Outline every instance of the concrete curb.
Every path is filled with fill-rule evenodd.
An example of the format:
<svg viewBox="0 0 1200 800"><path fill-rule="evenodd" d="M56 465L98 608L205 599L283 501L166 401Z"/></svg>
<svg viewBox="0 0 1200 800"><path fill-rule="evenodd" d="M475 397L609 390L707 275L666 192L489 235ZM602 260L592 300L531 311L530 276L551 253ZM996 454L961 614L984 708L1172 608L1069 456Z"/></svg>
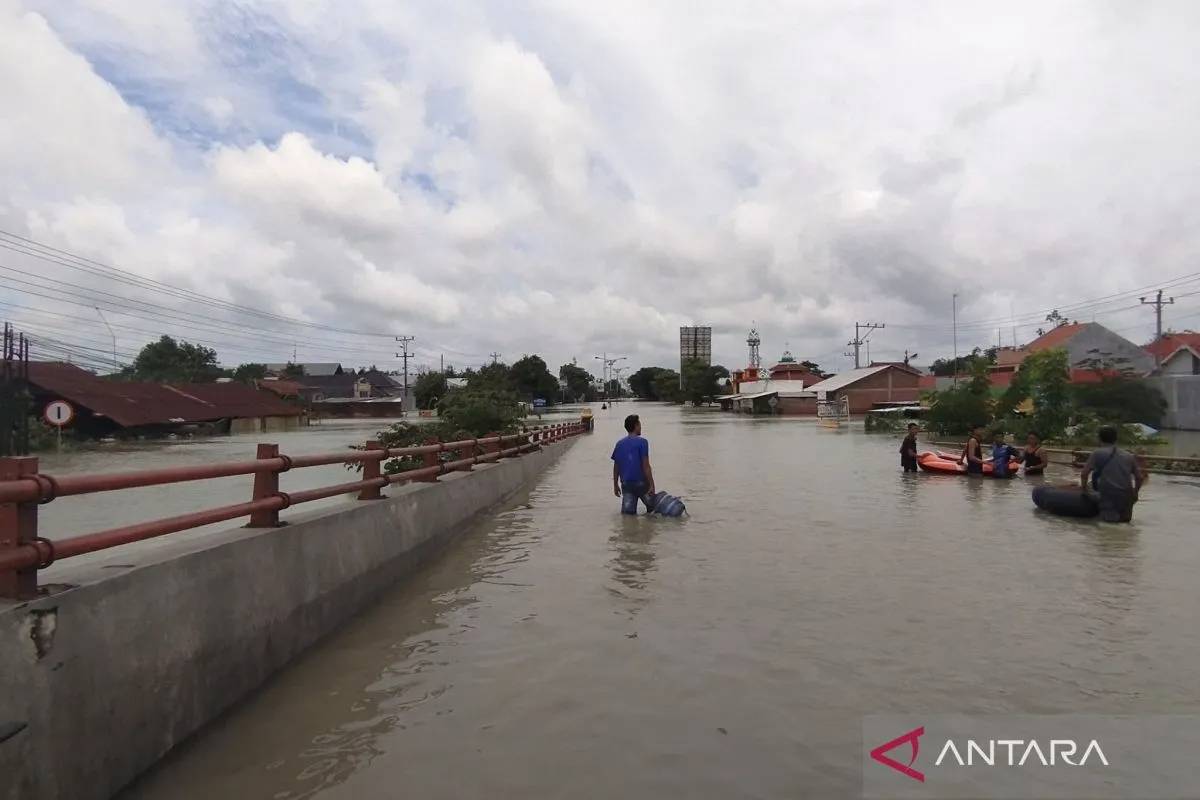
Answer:
<svg viewBox="0 0 1200 800"><path fill-rule="evenodd" d="M344 623L451 542L477 517L536 480L574 442L573 438L528 455L445 476L439 482L388 489L389 497L292 517L289 525L276 529L232 529L189 541L185 533L140 554L136 545L116 549L112 556L61 570L55 578L75 585L61 593L0 609L0 767L5 800L109 798L198 729L235 704L299 654Z"/></svg>

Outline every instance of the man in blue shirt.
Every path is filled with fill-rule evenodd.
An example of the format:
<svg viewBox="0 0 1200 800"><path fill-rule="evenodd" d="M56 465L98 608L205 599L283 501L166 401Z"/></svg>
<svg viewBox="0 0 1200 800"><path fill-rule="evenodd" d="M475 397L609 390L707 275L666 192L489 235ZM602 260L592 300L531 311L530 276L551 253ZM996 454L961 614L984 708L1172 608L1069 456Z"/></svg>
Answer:
<svg viewBox="0 0 1200 800"><path fill-rule="evenodd" d="M636 515L639 498L645 504L649 513L650 507L647 496L655 493L654 479L648 457L648 441L641 436L641 428L639 416L635 414L627 416L624 423L628 435L617 442L612 454L613 466L613 485L614 495L621 498L621 513L625 514Z"/></svg>

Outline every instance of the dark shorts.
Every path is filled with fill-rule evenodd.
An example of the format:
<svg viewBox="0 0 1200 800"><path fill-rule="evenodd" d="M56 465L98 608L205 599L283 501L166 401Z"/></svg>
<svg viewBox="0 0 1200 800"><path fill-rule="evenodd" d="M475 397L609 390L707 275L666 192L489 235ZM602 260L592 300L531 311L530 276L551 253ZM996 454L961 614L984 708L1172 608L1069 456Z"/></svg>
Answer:
<svg viewBox="0 0 1200 800"><path fill-rule="evenodd" d="M647 512L651 511L647 495L649 486L644 482L621 482L622 495L621 500L621 514L636 515L638 511L638 501L640 500L646 507Z"/></svg>
<svg viewBox="0 0 1200 800"><path fill-rule="evenodd" d="M901 463L904 471L909 472L909 471L914 472L918 471L918 463L916 457L910 456L902 456Z"/></svg>
<svg viewBox="0 0 1200 800"><path fill-rule="evenodd" d="M1101 520L1105 522L1130 522L1132 518L1132 511L1137 499L1136 495L1133 491L1105 490L1100 492L1098 502Z"/></svg>
<svg viewBox="0 0 1200 800"><path fill-rule="evenodd" d="M972 462L968 460L966 466L966 471L968 474L981 475L983 474L983 467L982 463Z"/></svg>

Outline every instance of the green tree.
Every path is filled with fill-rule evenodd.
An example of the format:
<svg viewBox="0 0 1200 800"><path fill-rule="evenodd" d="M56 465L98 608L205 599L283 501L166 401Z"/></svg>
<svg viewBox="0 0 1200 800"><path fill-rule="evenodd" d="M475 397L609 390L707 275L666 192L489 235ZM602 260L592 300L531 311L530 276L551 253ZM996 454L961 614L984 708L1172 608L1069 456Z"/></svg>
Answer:
<svg viewBox="0 0 1200 800"><path fill-rule="evenodd" d="M659 367L643 367L630 375L628 382L631 391L639 398L652 401L661 399L658 394L656 387L656 380L663 373L670 373L676 376L678 382L678 374L671 370Z"/></svg>
<svg viewBox="0 0 1200 800"><path fill-rule="evenodd" d="M970 374L955 387L930 393L930 409L927 419L929 427L937 433L945 435L964 435L977 425L988 425L992 419L993 406L990 394L990 385L987 362L983 359L977 359L972 363Z"/></svg>
<svg viewBox="0 0 1200 800"><path fill-rule="evenodd" d="M496 389L514 390L510 368L503 362L497 362L480 367L477 371L467 370L464 374L470 387L478 388L489 387Z"/></svg>
<svg viewBox="0 0 1200 800"><path fill-rule="evenodd" d="M689 360L683 364L683 383L682 396L696 406L713 402L715 396L722 392L721 380L729 377L729 372L725 367L718 365L709 366L698 360Z"/></svg>
<svg viewBox="0 0 1200 800"><path fill-rule="evenodd" d="M510 378L513 386L520 397L528 399L541 398L549 404L554 403L559 393L559 385L557 379L550 373L544 360L538 355L525 355L510 367Z"/></svg>
<svg viewBox="0 0 1200 800"><path fill-rule="evenodd" d="M481 436L490 432L508 433L514 431L521 418L520 403L516 394L510 390L489 385L475 386L468 385L466 389L449 393L438 403L439 415L451 429L468 432L472 436Z"/></svg>
<svg viewBox="0 0 1200 800"><path fill-rule="evenodd" d="M1074 410L1071 392L1068 354L1065 350L1055 348L1031 354L1022 362L1019 373L1023 373L1034 408L1031 420L1032 425L1044 438L1049 439L1061 436L1069 424Z"/></svg>
<svg viewBox="0 0 1200 800"><path fill-rule="evenodd" d="M956 359L937 359L932 363L930 370L933 375L945 377L955 375L969 375L978 363L982 362L985 367L997 362L998 348L990 348L986 350L976 347L971 353L961 356Z"/></svg>
<svg viewBox="0 0 1200 800"><path fill-rule="evenodd" d="M232 371L231 376L234 380L245 383L251 383L256 380L260 380L266 377L267 373L267 369L264 364L256 363L246 363L238 366Z"/></svg>
<svg viewBox="0 0 1200 800"><path fill-rule="evenodd" d="M281 377L294 380L305 376L303 365L289 362L281 372Z"/></svg>
<svg viewBox="0 0 1200 800"><path fill-rule="evenodd" d="M798 363L810 372L818 377L828 377L827 373L825 373L815 361L804 360Z"/></svg>
<svg viewBox="0 0 1200 800"><path fill-rule="evenodd" d="M124 376L140 380L181 383L200 382L210 382L221 376L222 371L217 365L217 355L215 350L183 341L178 341L164 334L158 341L145 345L141 350L130 367L123 372Z"/></svg>
<svg viewBox="0 0 1200 800"><path fill-rule="evenodd" d="M444 374L437 371L421 371L416 377L413 390L417 407L421 409L433 409L441 399L447 395L448 385Z"/></svg>
<svg viewBox="0 0 1200 800"><path fill-rule="evenodd" d="M560 379L565 382L567 387L566 391L570 402L578 402L593 399L595 378L588 371L574 363L561 365L559 372Z"/></svg>
<svg viewBox="0 0 1200 800"><path fill-rule="evenodd" d="M654 378L653 385L654 399L664 401L679 403L683 403L683 393L680 386L680 375L676 371L667 369L660 369Z"/></svg>
<svg viewBox="0 0 1200 800"><path fill-rule="evenodd" d="M1129 376L1121 374L1104 376L1098 383L1072 385L1071 390L1075 406L1081 412L1093 415L1101 422L1110 424L1141 423L1156 427L1160 426L1167 406L1165 399L1158 389Z"/></svg>

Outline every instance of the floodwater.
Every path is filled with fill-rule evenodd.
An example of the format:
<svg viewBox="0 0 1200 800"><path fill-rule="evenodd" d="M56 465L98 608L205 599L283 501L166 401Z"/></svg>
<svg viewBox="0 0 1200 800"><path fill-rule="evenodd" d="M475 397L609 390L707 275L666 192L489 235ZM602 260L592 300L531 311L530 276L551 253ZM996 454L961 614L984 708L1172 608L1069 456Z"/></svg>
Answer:
<svg viewBox="0 0 1200 800"><path fill-rule="evenodd" d="M626 404L599 414L596 433L579 441L524 495L470 531L445 554L198 735L123 795L128 800L355 798L838 798L860 794L861 716L889 712L1028 713L1198 713L1200 676L1200 536L1200 483L1154 476L1129 527L1053 518L1033 511L1025 479L1002 482L899 472L896 437L820 428L809 420L747 418L706 411ZM636 409L643 417L659 488L685 496L691 515L687 519L622 518L610 489L609 453L624 414Z"/></svg>

